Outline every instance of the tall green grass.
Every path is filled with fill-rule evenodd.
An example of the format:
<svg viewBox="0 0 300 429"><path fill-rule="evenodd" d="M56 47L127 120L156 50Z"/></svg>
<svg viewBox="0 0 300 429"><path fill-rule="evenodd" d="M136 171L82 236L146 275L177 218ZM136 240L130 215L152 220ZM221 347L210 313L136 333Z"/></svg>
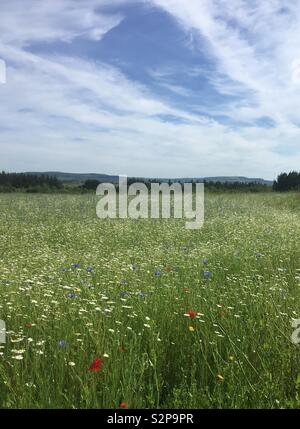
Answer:
<svg viewBox="0 0 300 429"><path fill-rule="evenodd" d="M123 401L131 408L213 408L299 407L300 347L291 342L291 321L300 317L300 280L296 278L300 270L300 235L299 196L295 194L206 195L204 227L198 230L185 230L185 220L99 220L96 216L96 197L89 195L0 195L1 218L0 229L0 318L6 322L7 343L0 345L0 407L13 408L118 408ZM97 356L104 362L98 372L88 370ZM196 318L188 317L189 310L198 313ZM211 278L205 279L204 271L212 273Z"/></svg>

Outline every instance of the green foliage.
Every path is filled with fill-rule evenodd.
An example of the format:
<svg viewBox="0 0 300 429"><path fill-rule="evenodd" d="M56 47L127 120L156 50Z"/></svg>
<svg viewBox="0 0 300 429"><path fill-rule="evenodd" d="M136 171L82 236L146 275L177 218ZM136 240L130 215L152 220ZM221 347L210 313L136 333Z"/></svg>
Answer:
<svg viewBox="0 0 300 429"><path fill-rule="evenodd" d="M204 181L205 185L205 189L211 192L223 193L224 192L231 192L238 193L243 192L248 193L269 192L271 191L271 187L265 184L260 183L256 182L222 182L218 181L216 182L208 181Z"/></svg>
<svg viewBox="0 0 300 429"><path fill-rule="evenodd" d="M278 176L276 181L274 181L273 188L274 191L281 191L279 192L286 191L291 191L299 190L300 188L300 172L293 171L289 173L282 173Z"/></svg>
<svg viewBox="0 0 300 429"><path fill-rule="evenodd" d="M0 174L0 192L6 192L24 191L32 193L38 193L40 192L45 193L50 192L54 190L59 190L63 188L63 184L55 177L44 175L37 175L22 173L7 173L3 171Z"/></svg>
<svg viewBox="0 0 300 429"><path fill-rule="evenodd" d="M88 190L92 190L96 191L97 187L100 183L100 181L92 179L87 179L89 180L86 180L82 186L82 188Z"/></svg>

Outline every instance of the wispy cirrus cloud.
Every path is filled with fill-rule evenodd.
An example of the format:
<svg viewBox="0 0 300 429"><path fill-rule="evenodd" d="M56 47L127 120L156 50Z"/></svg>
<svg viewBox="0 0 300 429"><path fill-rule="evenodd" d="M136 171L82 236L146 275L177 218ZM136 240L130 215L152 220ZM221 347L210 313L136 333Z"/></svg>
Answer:
<svg viewBox="0 0 300 429"><path fill-rule="evenodd" d="M137 2L126 0L54 0L50 2L38 2L34 0L12 0L1 10L0 29L5 36L0 41L0 56L6 60L8 72L7 84L0 87L0 144L2 168L24 170L46 170L53 169L118 173L140 176L256 175L271 178L282 169L296 167L300 161L297 101L297 81L291 79L291 65L296 57L296 43L289 47L289 54L284 50L288 37L297 37L298 16L295 10L280 10L278 2L273 1L266 7L255 1L252 5L241 1L199 1L161 0ZM174 66L174 58L168 62L166 46L161 55L161 64L154 64L148 71L148 80L141 72L137 78L127 73L126 58L135 58L131 51L143 49L143 27L139 21L154 19L151 14L154 9L160 13L167 12L178 25L178 40L182 40L182 30L186 35L183 49L192 50L192 61ZM114 65L103 54L102 46L111 52L123 39L129 40L122 58L114 58ZM126 21L139 28L141 40L133 41L127 36L133 27L126 27ZM264 29L279 28L266 42ZM146 7L141 15L134 15L137 6ZM158 41L153 44L153 49L160 49ZM286 62L280 63L281 55L285 55ZM284 152L281 146L283 141L288 149ZM287 22L294 22L292 27L286 26Z"/></svg>
<svg viewBox="0 0 300 429"><path fill-rule="evenodd" d="M94 40L99 40L110 30L119 24L123 18L122 14L118 13L107 13L99 11L99 7L103 10L106 5L117 5L123 2L120 0L113 0L110 2L103 0L92 0L88 1L82 0L53 0L49 1L27 0L14 0L1 3L1 16L0 23L1 41L16 46L23 47L35 42L46 42L61 41L70 42L79 37L85 37Z"/></svg>
<svg viewBox="0 0 300 429"><path fill-rule="evenodd" d="M155 0L151 2L169 12L187 32L195 32L201 35L201 49L206 51L214 58L216 69L210 77L211 84L222 94L230 94L239 96L238 103L230 105L228 114L238 119L249 121L264 116L268 116L278 122L294 122L299 123L298 100L300 88L299 82L296 78L299 69L300 17L300 2L296 1L283 4L280 0L264 2L256 0L249 2L242 0L234 0L229 2L225 0L191 0L187 2L180 0Z"/></svg>

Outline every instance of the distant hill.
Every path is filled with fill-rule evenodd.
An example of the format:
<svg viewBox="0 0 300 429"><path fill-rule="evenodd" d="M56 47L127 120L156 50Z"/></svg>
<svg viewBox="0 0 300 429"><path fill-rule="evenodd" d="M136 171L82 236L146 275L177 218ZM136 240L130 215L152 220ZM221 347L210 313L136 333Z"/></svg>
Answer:
<svg viewBox="0 0 300 429"><path fill-rule="evenodd" d="M233 183L231 182L250 183L255 183L264 184L269 186L273 186L273 181L260 178L250 178L242 176L222 176L218 177L205 177L204 179L207 181L218 182L216 181L224 182Z"/></svg>
<svg viewBox="0 0 300 429"><path fill-rule="evenodd" d="M204 180L208 182L235 183L235 182L242 183L252 183L261 184L269 186L273 186L273 181L260 178L250 178L242 176L216 176L212 177L204 177L182 178L160 178L159 180L162 182L174 181L177 182L185 183L194 181L203 182Z"/></svg>
<svg viewBox="0 0 300 429"><path fill-rule="evenodd" d="M88 173L69 173L53 171L46 171L44 172L27 172L27 174L39 175L43 175L54 176L59 180L65 183L82 183L88 180L97 180L100 182L118 182L119 176L108 175L104 174Z"/></svg>
<svg viewBox="0 0 300 429"><path fill-rule="evenodd" d="M54 176L59 180L66 183L82 183L87 180L97 180L100 182L118 182L120 176L116 175L112 175L92 173L69 173L53 171L48 171L44 172L29 172L26 174L43 175ZM159 178L160 182L176 181L184 183L185 182L190 182L194 180L200 181L223 182L221 183L227 182L231 183L235 182L246 183L257 183L272 186L273 181L260 178L250 178L242 176L212 176L214 177L190 178ZM153 177L148 180L154 179Z"/></svg>

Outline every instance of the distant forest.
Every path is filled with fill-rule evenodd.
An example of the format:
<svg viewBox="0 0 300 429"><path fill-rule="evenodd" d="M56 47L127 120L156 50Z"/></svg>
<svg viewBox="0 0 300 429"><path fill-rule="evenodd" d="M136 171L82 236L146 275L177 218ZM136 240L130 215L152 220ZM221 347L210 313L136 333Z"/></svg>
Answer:
<svg viewBox="0 0 300 429"><path fill-rule="evenodd" d="M282 173L278 176L276 181L274 181L273 188L274 191L281 191L300 190L300 172L293 171L289 173Z"/></svg>
<svg viewBox="0 0 300 429"><path fill-rule="evenodd" d="M65 183L53 176L45 175L37 175L30 173L7 173L3 171L0 174L0 192L9 192L48 193L54 192L71 193L82 193L94 191L101 182L97 180L89 179L80 184L76 183ZM211 192L262 192L273 191L281 192L290 191L296 191L300 190L300 173L294 171L289 173L281 173L273 183L273 187L257 182L238 182L204 181L205 189ZM152 183L161 183L159 179L155 180L154 179L128 178L128 186L133 183L138 182L143 182L149 190ZM173 183L180 183L179 180L166 182L170 185ZM197 179L192 182L197 184ZM114 185L118 188L117 184Z"/></svg>
<svg viewBox="0 0 300 429"><path fill-rule="evenodd" d="M63 189L63 183L59 181L56 177L52 177L45 175L41 175L41 176L23 173L7 173L3 171L0 174L0 192L13 192L17 191L36 192L46 192L57 191Z"/></svg>

